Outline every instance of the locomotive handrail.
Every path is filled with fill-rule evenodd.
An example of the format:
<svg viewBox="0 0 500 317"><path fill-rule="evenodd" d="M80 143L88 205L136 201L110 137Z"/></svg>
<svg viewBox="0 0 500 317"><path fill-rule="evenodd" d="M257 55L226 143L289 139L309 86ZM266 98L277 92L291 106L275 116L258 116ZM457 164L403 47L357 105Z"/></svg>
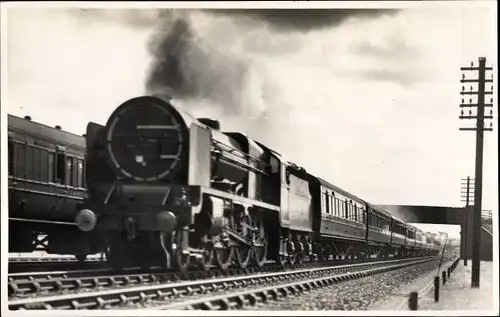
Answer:
<svg viewBox="0 0 500 317"><path fill-rule="evenodd" d="M257 163L261 163L256 165L263 165L268 168L269 164L267 164L263 161L248 154L242 152L237 149L236 149L218 141L214 140L212 141L221 147L223 151L227 151L232 154L237 153L241 154L240 157L241 158L245 159L245 157L251 158L253 160ZM227 161L233 164L237 165L241 167L247 168L255 172L257 172L263 174L267 176L268 174L262 169L257 168L249 165L240 163L235 160L233 160L229 157L226 157L222 155L219 158ZM226 150L222 147L226 147L230 150Z"/></svg>
<svg viewBox="0 0 500 317"><path fill-rule="evenodd" d="M252 166L238 162L227 157L221 156L220 155L219 159L224 160L230 163L241 167L246 168L252 171L263 174L263 175L267 176L269 175L265 172Z"/></svg>
<svg viewBox="0 0 500 317"><path fill-rule="evenodd" d="M110 198L116 187L118 180L116 180L112 185L108 192L108 194L107 194L105 199L104 204L108 204Z"/></svg>
<svg viewBox="0 0 500 317"><path fill-rule="evenodd" d="M263 163L265 164L265 162L264 162L258 158L255 157L250 154L245 153L237 149L219 141L214 139L211 140L215 143L215 144L228 149L229 153L231 153L235 152L240 154L244 157L242 158L247 158L253 160L258 163L262 162Z"/></svg>

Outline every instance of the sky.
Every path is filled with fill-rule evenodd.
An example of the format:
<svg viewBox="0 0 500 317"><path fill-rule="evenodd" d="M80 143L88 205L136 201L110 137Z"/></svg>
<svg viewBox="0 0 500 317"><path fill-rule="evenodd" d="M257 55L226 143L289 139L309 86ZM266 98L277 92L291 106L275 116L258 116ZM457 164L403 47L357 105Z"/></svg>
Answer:
<svg viewBox="0 0 500 317"><path fill-rule="evenodd" d="M33 120L83 135L89 120L104 124L113 110L125 100L145 93L168 92L173 94L177 106L198 116L210 116L219 120L224 131L240 131L264 143L313 173L375 204L460 206L460 178L474 175L475 133L459 131L459 127L474 125L459 118L461 68L483 55L496 70L496 26L493 2L474 1L466 6L450 3L443 7L425 5L392 11L304 13L201 11L129 10L104 9L91 10L36 8L8 8L5 25L6 78L6 92L2 94L2 111L19 116L30 115ZM484 141L483 208L498 212L498 180L497 112L495 108L494 132L487 132Z"/></svg>

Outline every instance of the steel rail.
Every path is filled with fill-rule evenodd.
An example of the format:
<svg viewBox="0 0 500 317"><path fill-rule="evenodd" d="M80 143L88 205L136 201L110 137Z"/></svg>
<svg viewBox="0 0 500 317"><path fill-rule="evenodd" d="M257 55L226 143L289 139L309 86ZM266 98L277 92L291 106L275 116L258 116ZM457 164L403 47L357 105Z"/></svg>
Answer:
<svg viewBox="0 0 500 317"><path fill-rule="evenodd" d="M366 277L429 262L437 259L422 259L414 261L396 264L388 266L368 269L360 271L343 273L332 276L327 276L321 277L278 285L270 286L218 295L205 297L154 307L155 309L164 310L224 310L237 309L250 306L254 306L259 303L264 303L270 301L274 301L291 295L295 296L306 291L311 291L331 285Z"/></svg>
<svg viewBox="0 0 500 317"><path fill-rule="evenodd" d="M142 303L153 300L163 300L181 295L189 296L222 289L280 281L285 281L292 278L302 278L313 275L329 275L357 271L376 266L385 266L391 263L407 263L416 259L408 259L372 262L349 265L342 265L294 270L282 272L260 273L249 275L207 279L155 285L129 287L90 292L31 298L12 300L8 302L9 310L30 309L100 309L114 307L132 303ZM420 261L433 259L436 257L420 258Z"/></svg>
<svg viewBox="0 0 500 317"><path fill-rule="evenodd" d="M79 261L71 257L9 257L9 264L18 263L32 263L63 262L77 262ZM100 258L94 257L92 258L88 258L83 262L95 262L102 261Z"/></svg>
<svg viewBox="0 0 500 317"><path fill-rule="evenodd" d="M78 291L90 289L121 287L136 285L146 285L158 283L164 283L176 281L218 277L224 277L256 273L277 272L286 269L296 269L304 267L304 265L296 265L283 267L274 264L258 268L231 268L225 271L214 269L209 272L198 270L184 273L176 272L168 272L162 271L160 267L154 268L147 272L139 268L133 268L125 269L128 271L143 271L138 273L120 274L125 271L118 272L111 269L99 270L66 271L54 272L58 274L53 274L49 272L44 272L36 278L32 278L37 274L29 274L31 278L25 279L25 278L14 280L9 275L8 293L10 298L33 294L39 295L43 292L59 292ZM95 275L95 273L116 273L105 275Z"/></svg>
<svg viewBox="0 0 500 317"><path fill-rule="evenodd" d="M283 266L278 265L273 261L269 261L263 268L249 267L244 269L232 267L225 271L219 269L213 268L208 272L199 269L190 271L183 273L173 270L166 271L159 267L151 267L147 269L136 267L124 269L120 271L116 271L110 268L104 269L66 271L37 272L27 273L19 273L9 274L8 279L8 293L10 298L31 294L39 294L43 292L76 291L84 289L89 289L103 287L129 286L130 285L146 284L182 280L188 280L215 277L223 277L262 272L263 273L272 272L309 267L316 267L329 264L333 265L337 265L358 263L351 260L341 260L333 262L329 261L312 262L308 261L303 263L291 265L287 264ZM371 259L362 263L369 263L377 259ZM128 271L129 275L121 274Z"/></svg>
<svg viewBox="0 0 500 317"><path fill-rule="evenodd" d="M59 260L55 261L35 260L28 260L24 261L9 261L8 265L8 269L9 273L18 273L25 272L23 273L43 271L58 270L67 270L71 268L79 269L88 268L109 267L109 264L105 261L97 260L93 260L81 262L74 260Z"/></svg>
<svg viewBox="0 0 500 317"><path fill-rule="evenodd" d="M110 268L104 269L42 272L9 274L8 279L8 292L9 298L21 297L32 294L39 296L44 296L51 292L59 292L78 291L92 289L118 287L122 287L134 285L146 285L150 284L184 280L190 280L214 277L224 277L241 275L245 274L277 272L285 270L332 265L353 264L352 260L331 262L326 261L316 262L307 262L292 265L288 264L283 266L277 265L274 261L270 261L262 268L253 267L245 268L230 268L225 271L219 269L213 268L208 272L201 270L194 270L183 273L173 270L166 271L159 267L152 267L147 269L136 267L124 269L120 271L116 271ZM376 260L371 259L362 263L369 263Z"/></svg>

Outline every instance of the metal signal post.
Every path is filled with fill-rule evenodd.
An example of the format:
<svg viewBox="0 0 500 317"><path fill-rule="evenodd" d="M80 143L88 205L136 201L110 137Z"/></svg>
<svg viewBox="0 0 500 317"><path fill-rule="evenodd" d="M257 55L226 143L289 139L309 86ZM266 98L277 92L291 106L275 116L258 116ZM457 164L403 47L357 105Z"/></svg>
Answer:
<svg viewBox="0 0 500 317"><path fill-rule="evenodd" d="M474 198L474 180L470 177L465 178L467 179L462 179L461 196L461 201L465 203L464 216L462 230L462 239L461 246L462 254L464 261L464 266L467 266L468 257L467 246L468 232L470 213L470 203Z"/></svg>
<svg viewBox="0 0 500 317"><path fill-rule="evenodd" d="M482 196L482 176L483 154L483 141L484 131L493 131L491 122L489 128L485 127L484 122L485 119L493 119L493 98L490 99L490 103L485 104L485 95L493 95L493 85L490 91L485 90L486 83L493 83L493 75L490 79L486 79L486 71L491 71L493 67L486 67L486 58L479 57L479 67L474 67L472 63L470 67L462 67L461 71L477 71L478 75L478 79L466 79L463 73L460 83L478 83L477 91L473 91L473 87L470 85L470 91L466 91L463 85L460 95L477 95L477 103L473 104L470 98L469 104L465 104L463 99L460 105L461 111L460 119L476 119L476 128L460 128L460 130L471 131L476 131L476 147L475 170L475 188L474 201L473 224L472 272L471 277L471 288L479 288L480 280L480 242ZM469 115L464 115L463 108L469 108ZM490 108L490 115L484 115L485 108ZM472 108L477 108L476 115L472 115Z"/></svg>

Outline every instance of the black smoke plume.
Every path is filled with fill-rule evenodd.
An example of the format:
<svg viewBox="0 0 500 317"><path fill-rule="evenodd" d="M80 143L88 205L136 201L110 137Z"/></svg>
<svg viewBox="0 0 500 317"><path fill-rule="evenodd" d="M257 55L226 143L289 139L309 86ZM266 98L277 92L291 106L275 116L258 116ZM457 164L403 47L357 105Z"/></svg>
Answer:
<svg viewBox="0 0 500 317"><path fill-rule="evenodd" d="M276 101L272 91L273 81L263 79L263 75L255 76L255 68L250 59L246 58L244 53L233 54L224 51L219 47L214 47L200 35L193 23L197 17L193 10L177 10L177 16L168 16L160 29L152 36L148 49L153 59L146 84L147 93L171 94L175 99L203 100L208 101L225 110L227 114L241 114L242 110L259 107L264 108ZM277 29L281 32L305 31L339 25L351 17L376 18L385 14L394 14L397 10L354 10L350 9L332 10L258 10L197 10L198 17L201 12L215 20L219 18L228 19L235 25L247 25L249 30L265 28ZM246 38L247 34L240 34L250 46L250 40ZM252 93L247 92L252 88Z"/></svg>
<svg viewBox="0 0 500 317"><path fill-rule="evenodd" d="M200 38L190 23L188 17L176 17L178 18L167 20L160 30L153 35L148 47L153 58L146 86L147 93L154 93L171 94L175 99L208 100L224 108L229 104L233 105L226 110L234 113L243 107L241 93L245 86L247 72L249 67L244 58L227 54L211 46Z"/></svg>

